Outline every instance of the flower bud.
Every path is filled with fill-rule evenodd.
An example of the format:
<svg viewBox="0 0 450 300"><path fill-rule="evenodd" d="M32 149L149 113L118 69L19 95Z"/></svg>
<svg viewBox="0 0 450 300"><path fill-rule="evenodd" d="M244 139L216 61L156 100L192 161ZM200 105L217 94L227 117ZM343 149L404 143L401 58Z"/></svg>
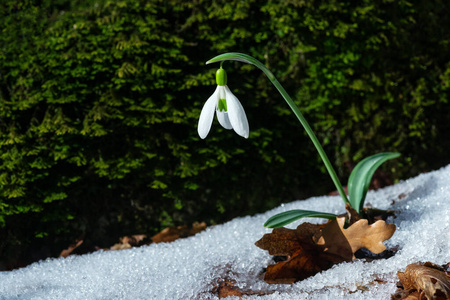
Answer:
<svg viewBox="0 0 450 300"><path fill-rule="evenodd" d="M221 68L217 70L216 75L216 81L217 85L222 86L228 85L227 84L227 74L225 70Z"/></svg>

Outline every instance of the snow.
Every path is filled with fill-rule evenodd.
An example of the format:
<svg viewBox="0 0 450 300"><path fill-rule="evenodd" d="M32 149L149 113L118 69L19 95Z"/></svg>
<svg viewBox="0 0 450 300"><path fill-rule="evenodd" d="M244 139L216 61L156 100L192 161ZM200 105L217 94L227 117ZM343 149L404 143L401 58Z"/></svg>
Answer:
<svg viewBox="0 0 450 300"><path fill-rule="evenodd" d="M236 285L244 289L274 293L262 296L246 296L242 299L389 299L396 289L397 271L403 271L408 264L419 261L430 261L437 264L444 264L450 261L449 243L450 239L450 165L437 171L424 174L389 187L368 193L366 203L380 209L398 210L396 217L387 220L397 226L397 230L392 238L385 242L388 249L399 248L394 257L368 262L361 260L339 264L306 280L290 285L269 285L262 280L263 270L273 260L267 252L253 245L264 234L272 231L261 226L273 214L292 209L319 210L338 214L344 212L343 201L337 196L316 197L283 205L263 214L235 219L225 224L211 227L195 236L170 243L165 243L118 251L101 251L86 255L57 259L48 259L18 270L0 273L0 299L213 299L217 298L211 291L221 278L235 279ZM322 222L321 219L304 219L312 223ZM300 224L299 220L287 227L294 228Z"/></svg>

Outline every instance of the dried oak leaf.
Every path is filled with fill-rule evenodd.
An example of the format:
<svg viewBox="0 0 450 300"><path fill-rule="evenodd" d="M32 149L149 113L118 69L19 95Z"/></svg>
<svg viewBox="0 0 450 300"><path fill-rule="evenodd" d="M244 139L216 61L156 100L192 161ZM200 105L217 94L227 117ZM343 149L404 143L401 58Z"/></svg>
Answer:
<svg viewBox="0 0 450 300"><path fill-rule="evenodd" d="M284 228L280 228L274 229L272 233L264 235L255 245L267 251L272 255L283 256L287 256L287 260L278 263L274 265L269 265L265 274L264 280L269 283L285 283L287 284L302 280L328 269L335 264L354 260L354 252L362 248L366 248L375 253L379 253L385 250L385 246L381 242L390 238L395 231L395 225L387 224L383 221L378 221L368 226L367 220L361 219L346 229L344 230L345 218L341 217L322 225L316 225L308 223L303 223L295 230Z"/></svg>
<svg viewBox="0 0 450 300"><path fill-rule="evenodd" d="M391 238L397 227L393 224L387 224L383 221L379 220L369 226L367 219L360 219L344 230L345 218L341 217L340 219L339 217L327 224L327 226L322 231L322 236L317 240L317 244L325 246L328 253L347 256L348 252L347 248L349 244L354 260L353 254L363 247L376 254L383 252L386 248L382 242ZM342 239L342 234L345 238L345 240Z"/></svg>
<svg viewBox="0 0 450 300"><path fill-rule="evenodd" d="M133 247L137 247L142 245L142 243L146 238L147 236L143 234L138 234L140 235L125 236L120 238L120 242L115 244L109 248L111 249L109 250L118 250L129 249Z"/></svg>
<svg viewBox="0 0 450 300"><path fill-rule="evenodd" d="M77 240L73 243L66 249L62 250L59 256L59 257L63 257L65 258L72 254L73 251L77 248L83 243L83 239L78 239L80 240Z"/></svg>
<svg viewBox="0 0 450 300"><path fill-rule="evenodd" d="M221 280L220 284L213 289L213 293L217 295L219 299L236 296L240 298L244 296L261 296L270 294L273 292L266 292L249 290L245 290L240 288L236 286L236 280L226 279L222 281Z"/></svg>
<svg viewBox="0 0 450 300"><path fill-rule="evenodd" d="M328 253L324 253L324 246L315 244L313 237L321 234L321 229L326 225L316 225L308 223L304 223L298 226L296 230L284 228L284 227L275 229L269 234L265 234L255 245L269 252L269 254L279 256L287 256L288 260L276 263L275 265L269 265L265 274L264 280L269 283L288 284L305 279L331 267L334 264L344 261L341 257L337 257Z"/></svg>
<svg viewBox="0 0 450 300"><path fill-rule="evenodd" d="M198 223L200 222L194 222L191 228L186 225L174 227L168 227L163 230L151 238L153 243L172 242L178 239L187 237L192 236L206 229L206 223L204 222Z"/></svg>
<svg viewBox="0 0 450 300"><path fill-rule="evenodd" d="M418 294L420 295L416 299L421 299L421 295L424 293L427 299L450 299L450 274L443 268L429 262L423 263L414 263L407 266L404 272L398 272L397 274L403 287L404 292L399 293L411 298ZM407 298L399 298L403 300Z"/></svg>

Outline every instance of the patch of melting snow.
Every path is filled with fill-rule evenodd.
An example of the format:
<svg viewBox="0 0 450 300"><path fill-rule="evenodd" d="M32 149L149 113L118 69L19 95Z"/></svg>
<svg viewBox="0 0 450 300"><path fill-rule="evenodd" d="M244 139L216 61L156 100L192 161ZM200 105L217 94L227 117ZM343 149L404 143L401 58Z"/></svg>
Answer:
<svg viewBox="0 0 450 300"><path fill-rule="evenodd" d="M368 262L360 259L350 263L342 263L303 281L290 285L268 285L263 280L263 269L273 260L269 254L253 244L265 234L272 231L261 226L271 215L291 209L317 210L339 214L344 212L344 205L339 196L314 197L306 200L288 203L263 214L238 218L222 225L211 227L195 236L170 243L155 244L121 251L101 251L86 255L41 261L22 269L0 273L0 299L217 299L212 290L223 277L236 281L236 286L247 290L273 292L263 296L246 296L242 299L389 299L396 289L397 271L403 271L409 263L430 261L437 264L444 264L450 261L450 165L434 172L430 172L377 191L369 191L366 202L377 208L398 211L395 218L390 217L387 223L393 223L398 227L393 237L385 243L388 248L399 248L394 257ZM295 229L301 222L317 223L323 220L310 218L286 226Z"/></svg>

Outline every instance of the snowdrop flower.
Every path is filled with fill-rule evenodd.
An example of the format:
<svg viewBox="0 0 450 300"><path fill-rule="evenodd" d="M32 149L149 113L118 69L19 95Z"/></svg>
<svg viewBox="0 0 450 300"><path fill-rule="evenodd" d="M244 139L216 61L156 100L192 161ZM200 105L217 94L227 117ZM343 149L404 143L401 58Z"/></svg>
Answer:
<svg viewBox="0 0 450 300"><path fill-rule="evenodd" d="M249 135L249 126L245 112L241 104L234 94L230 90L227 85L227 75L224 69L221 68L216 73L217 88L210 98L205 103L201 112L198 125L198 134L203 140L208 135L214 118L214 113L215 111L220 125L227 129L232 129L239 135L247 139Z"/></svg>

